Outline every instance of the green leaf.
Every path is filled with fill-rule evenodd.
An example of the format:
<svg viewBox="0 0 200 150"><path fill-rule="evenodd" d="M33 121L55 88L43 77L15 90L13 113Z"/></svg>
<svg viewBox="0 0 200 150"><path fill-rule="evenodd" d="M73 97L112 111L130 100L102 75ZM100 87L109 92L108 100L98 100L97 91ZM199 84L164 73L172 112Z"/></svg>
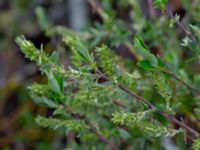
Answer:
<svg viewBox="0 0 200 150"><path fill-rule="evenodd" d="M174 18L172 18L171 17L169 26L170 28L174 27L174 26L180 19L180 15L175 14Z"/></svg>
<svg viewBox="0 0 200 150"><path fill-rule="evenodd" d="M39 24L42 29L42 30L46 30L47 29L51 26L48 20L47 19L46 13L45 12L43 8L39 6L39 7L36 8L35 13L37 17L38 21Z"/></svg>
<svg viewBox="0 0 200 150"><path fill-rule="evenodd" d="M154 5L157 9L158 8L164 9L166 6L168 2L168 0L154 0Z"/></svg>
<svg viewBox="0 0 200 150"><path fill-rule="evenodd" d="M57 115L70 116L70 115L64 107L61 107L57 108L55 111L54 109L53 115L56 116Z"/></svg>
<svg viewBox="0 0 200 150"><path fill-rule="evenodd" d="M120 136L124 139L126 140L131 138L131 134L125 130L123 129L119 129Z"/></svg>
<svg viewBox="0 0 200 150"><path fill-rule="evenodd" d="M50 58L52 62L57 63L59 62L59 55L57 51L54 51L50 56Z"/></svg>
<svg viewBox="0 0 200 150"><path fill-rule="evenodd" d="M48 77L48 84L51 90L56 93L61 93L61 89L59 84L55 76L52 72L48 72L46 73Z"/></svg>
<svg viewBox="0 0 200 150"><path fill-rule="evenodd" d="M74 56L77 58L75 59L80 59L84 61L90 61L91 59L90 54L89 54L87 46L85 44L76 33L72 31L65 28L58 28L58 32L62 32L59 34L63 35L63 39L64 43L70 47L74 53Z"/></svg>
<svg viewBox="0 0 200 150"><path fill-rule="evenodd" d="M196 25L191 25L190 23L190 28L192 29L192 33L193 31L195 35L199 41L200 43L200 27Z"/></svg>
<svg viewBox="0 0 200 150"><path fill-rule="evenodd" d="M157 56L157 58L158 66L162 68L166 67L166 66L159 56Z"/></svg>
<svg viewBox="0 0 200 150"><path fill-rule="evenodd" d="M148 48L140 36L136 35L138 36L135 36L134 41L134 45L138 53L143 56L146 60L148 60L153 67L157 67L158 66L157 59L153 54L151 54L149 50L148 49Z"/></svg>
<svg viewBox="0 0 200 150"><path fill-rule="evenodd" d="M25 43L23 42L26 41L26 39L24 35L22 35L18 36L15 40L15 42L20 46L21 46Z"/></svg>
<svg viewBox="0 0 200 150"><path fill-rule="evenodd" d="M152 66L148 60L140 60L142 61L138 61L137 64L138 66L144 69L151 70L156 68Z"/></svg>
<svg viewBox="0 0 200 150"><path fill-rule="evenodd" d="M143 49L148 51L148 47L147 46L143 40L139 35L136 35L134 39L134 43L136 47Z"/></svg>
<svg viewBox="0 0 200 150"><path fill-rule="evenodd" d="M200 138L199 137L195 139L192 145L192 150L200 150Z"/></svg>
<svg viewBox="0 0 200 150"><path fill-rule="evenodd" d="M200 46L192 41L189 37L185 37L183 40L182 44L181 45L189 48L193 51L196 52L200 52Z"/></svg>
<svg viewBox="0 0 200 150"><path fill-rule="evenodd" d="M81 44L80 47L78 44L77 46L77 52L82 60L88 61L90 57L88 51L81 48Z"/></svg>
<svg viewBox="0 0 200 150"><path fill-rule="evenodd" d="M30 94L32 95L30 95L37 104L45 106L51 108L57 108L58 106L59 105L55 102L49 99L44 96L38 96L32 93Z"/></svg>

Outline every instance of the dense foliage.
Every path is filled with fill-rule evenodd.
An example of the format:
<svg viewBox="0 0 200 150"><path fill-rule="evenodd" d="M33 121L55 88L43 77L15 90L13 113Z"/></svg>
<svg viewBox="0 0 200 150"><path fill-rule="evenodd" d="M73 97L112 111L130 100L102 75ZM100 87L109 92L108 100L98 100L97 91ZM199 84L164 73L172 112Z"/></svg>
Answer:
<svg viewBox="0 0 200 150"><path fill-rule="evenodd" d="M36 117L36 122L42 127L61 130L66 134L74 133L77 138L67 144L67 148L76 149L153 149L162 149L162 143L163 139L174 139L174 144L181 149L186 149L191 146L194 150L200 150L199 131L199 120L200 113L199 109L200 83L199 69L200 49L200 29L197 24L199 23L198 17L194 19L195 24L191 24L183 25L180 20L180 16L171 12L166 6L168 0L155 0L154 5L162 15L158 17L150 16L154 19L150 21L143 17L139 2L134 0L130 1L121 2L121 5L129 6L133 10L129 27L125 21L117 17L116 12L110 8L109 2L103 1L103 8L92 0L90 2L102 19L102 23L96 24L94 28L90 29L86 32L76 33L62 26L57 26L49 22L43 9L39 6L36 10L36 14L41 28L47 36L52 37L57 36L63 40L56 46L58 50L51 53L47 52L43 47L38 48L23 36L16 37L16 42L20 47L26 58L36 62L40 70L48 79L47 83L40 84L35 83L29 87L30 95L37 104L50 108L52 112L50 116L40 116ZM121 45L127 48L131 57L126 58L118 55L117 50ZM60 54L65 52L70 55L71 61L66 65L59 60ZM192 119L186 122L182 116L188 115L188 112ZM182 35L178 34L176 28L181 29ZM187 144L187 141L193 141L193 146ZM181 36L185 37L180 41Z"/></svg>

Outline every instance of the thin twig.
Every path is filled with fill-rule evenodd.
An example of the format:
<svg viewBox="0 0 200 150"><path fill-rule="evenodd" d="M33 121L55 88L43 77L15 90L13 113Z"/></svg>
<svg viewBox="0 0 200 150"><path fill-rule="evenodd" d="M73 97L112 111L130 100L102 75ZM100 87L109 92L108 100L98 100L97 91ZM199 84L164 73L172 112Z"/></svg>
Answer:
<svg viewBox="0 0 200 150"><path fill-rule="evenodd" d="M155 10L153 6L153 1L152 0L148 0L148 6L150 17L155 17L156 13L155 14Z"/></svg>
<svg viewBox="0 0 200 150"><path fill-rule="evenodd" d="M114 150L119 150L119 149L114 143L110 141L104 136L102 136L104 135L95 129L95 128L86 116L79 114L74 112L72 108L70 106L66 106L67 109L71 115L72 116L77 119L83 119L90 127L90 131L92 131L98 138L109 146Z"/></svg>
<svg viewBox="0 0 200 150"><path fill-rule="evenodd" d="M190 30L187 29L180 21L176 19L172 12L168 9L166 7L165 11L169 18L176 20L177 25L183 30L188 37L191 37L189 38L195 42L196 42L196 39Z"/></svg>
<svg viewBox="0 0 200 150"><path fill-rule="evenodd" d="M192 35L190 31L186 29L182 23L178 20L175 19L175 17L172 12L168 9L166 7L165 11L169 17L175 20L176 20L177 23L182 30L187 34L185 35L191 36Z"/></svg>
<svg viewBox="0 0 200 150"><path fill-rule="evenodd" d="M135 93L130 90L124 86L120 84L116 85L122 90L130 95L134 97L138 100L138 102L145 104L145 105L149 107L147 108L153 109L160 114L164 116L170 121L176 124L185 129L191 134L196 137L198 137L200 134L200 133L199 133L187 125L178 120L172 115L165 112L163 112L158 109L152 104L147 100ZM109 81L113 81L111 79L99 70L97 68L97 73L103 78Z"/></svg>
<svg viewBox="0 0 200 150"><path fill-rule="evenodd" d="M125 104L123 102L116 100L111 101L114 103L112 104L114 104L125 109L126 108L127 108Z"/></svg>
<svg viewBox="0 0 200 150"><path fill-rule="evenodd" d="M170 75L180 83L189 89L197 95L199 95L200 97L200 91L199 90L195 88L191 85L190 84L185 82L181 79L175 74L169 70L164 70L164 72Z"/></svg>
<svg viewBox="0 0 200 150"><path fill-rule="evenodd" d="M113 148L111 149L118 150L119 150L119 148L111 142L99 132L96 130L92 128L91 130L94 134L95 133L96 136L102 141L107 144L111 147Z"/></svg>
<svg viewBox="0 0 200 150"><path fill-rule="evenodd" d="M102 8L97 2L96 0L88 0L88 2L91 6L94 12L95 10L100 16L101 17L103 18L105 13L104 12Z"/></svg>

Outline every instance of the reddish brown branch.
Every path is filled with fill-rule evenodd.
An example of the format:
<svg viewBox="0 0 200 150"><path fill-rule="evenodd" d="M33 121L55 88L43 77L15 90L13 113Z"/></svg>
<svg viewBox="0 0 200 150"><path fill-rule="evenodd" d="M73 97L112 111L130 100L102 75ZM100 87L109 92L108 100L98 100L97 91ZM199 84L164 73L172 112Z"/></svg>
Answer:
<svg viewBox="0 0 200 150"><path fill-rule="evenodd" d="M93 133L95 133L96 136L102 141L108 145L113 149L115 150L119 150L119 148L111 142L99 132L94 129L91 129Z"/></svg>
<svg viewBox="0 0 200 150"><path fill-rule="evenodd" d="M120 84L116 85L122 90L127 93L131 96L136 98L138 102L145 104L145 105L149 107L147 108L153 109L157 112L163 116L164 116L171 122L176 124L177 125L178 125L183 128L186 129L187 132L196 137L198 137L200 134L196 131L187 125L182 122L178 120L172 115L165 112L163 112L158 109L152 104L147 100L135 93L130 90L124 86ZM97 70L97 72L100 76L101 77L109 81L113 81L111 79L99 70Z"/></svg>
<svg viewBox="0 0 200 150"><path fill-rule="evenodd" d="M148 6L150 17L155 17L156 15L155 10L153 6L153 0L148 0L147 3L148 1Z"/></svg>
<svg viewBox="0 0 200 150"><path fill-rule="evenodd" d="M102 8L97 2L96 0L88 0L88 2L91 6L94 12L95 10L100 16L101 17L103 18L104 14L104 12Z"/></svg>
<svg viewBox="0 0 200 150"><path fill-rule="evenodd" d="M166 7L165 11L168 17L172 19L176 20L176 21L177 25L184 31L187 36L191 38L191 40L196 41L196 39L192 33L191 34L191 30L190 32L178 19L177 21L176 19L172 12L168 9Z"/></svg>
<svg viewBox="0 0 200 150"><path fill-rule="evenodd" d="M120 101L116 100L111 101L116 105L123 108L127 108L125 104Z"/></svg>
<svg viewBox="0 0 200 150"><path fill-rule="evenodd" d="M176 80L183 85L189 89L197 95L199 95L200 97L200 91L199 90L195 88L191 85L190 84L185 82L181 79L175 74L169 70L164 70L164 72L170 75Z"/></svg>
<svg viewBox="0 0 200 150"><path fill-rule="evenodd" d="M167 12L168 17L170 17L172 19L176 20L177 23L180 28L187 34L185 35L191 36L191 32L185 28L183 24L178 20L175 19L175 17L172 12L168 9L165 9L166 14Z"/></svg>
<svg viewBox="0 0 200 150"><path fill-rule="evenodd" d="M94 133L101 141L105 143L109 146L114 150L119 150L119 149L113 142L109 141L110 140L106 138L103 134L98 131L97 131L88 118L86 118L86 116L79 114L74 112L72 108L70 106L66 106L67 109L71 115L73 117L77 119L83 119L90 127L90 131Z"/></svg>

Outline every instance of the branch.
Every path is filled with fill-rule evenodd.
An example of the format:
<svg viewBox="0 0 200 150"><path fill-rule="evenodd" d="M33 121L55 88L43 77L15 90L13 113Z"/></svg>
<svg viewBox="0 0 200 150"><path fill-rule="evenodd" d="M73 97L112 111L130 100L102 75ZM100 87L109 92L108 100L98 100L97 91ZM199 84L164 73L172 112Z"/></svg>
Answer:
<svg viewBox="0 0 200 150"><path fill-rule="evenodd" d="M192 91L197 95L200 95L200 91L196 89L191 85L187 83L182 80L176 75L172 72L168 70L164 70L164 72L170 75L179 82L186 87ZM96 0L88 0L89 3L94 10L102 17L103 17L104 12L101 6L98 4ZM193 36L190 31L187 30L178 19L177 23L181 28L187 35L192 37ZM171 18L175 19L175 18L170 10L166 9L165 12L166 10L167 15ZM131 46L130 43L125 44L127 45L130 50L131 54L132 52L133 54L133 50ZM139 56L135 54L136 55L132 54L135 56L136 56L137 59L139 59ZM149 6L151 2L152 4L151 0L147 1L149 2Z"/></svg>
<svg viewBox="0 0 200 150"><path fill-rule="evenodd" d="M187 130L186 131L193 135L193 136L198 137L200 134L200 133L199 133L187 125L178 120L172 115L165 112L163 112L158 109L152 104L147 100L135 93L130 90L121 84L117 84L118 87L122 90L127 93L131 96L136 98L139 103L142 103L149 107L147 108L153 109L157 112L163 116L164 116L171 122L176 124L177 125L178 125L183 128ZM111 79L99 70L97 68L97 72L100 76L101 77L109 81L112 81L112 79Z"/></svg>
<svg viewBox="0 0 200 150"><path fill-rule="evenodd" d="M151 0L146 1L148 2L148 6L150 17L155 17L156 15L155 10L153 6L153 1Z"/></svg>
<svg viewBox="0 0 200 150"><path fill-rule="evenodd" d="M73 117L77 119L83 119L87 122L85 123L88 123L91 128L90 131L94 133L99 139L108 145L114 150L119 150L119 149L114 143L110 141L104 136L102 136L104 135L95 129L95 128L89 120L89 119L86 118L86 116L73 112L72 108L70 106L66 106L67 108L67 109L71 115Z"/></svg>
<svg viewBox="0 0 200 150"><path fill-rule="evenodd" d="M120 101L116 100L111 101L114 103L112 104L114 104L125 109L126 108L127 108L125 104Z"/></svg>
<svg viewBox="0 0 200 150"><path fill-rule="evenodd" d="M168 17L172 19L176 20L177 25L184 31L186 35L192 39L193 41L197 41L196 40L192 33L190 33L192 32L188 30L180 21L175 19L175 17L172 12L168 9L166 7L165 11Z"/></svg>
<svg viewBox="0 0 200 150"><path fill-rule="evenodd" d="M102 141L112 147L112 149L117 150L119 150L119 148L111 142L99 132L94 129L91 129L92 132L95 133L96 136Z"/></svg>
<svg viewBox="0 0 200 150"><path fill-rule="evenodd" d="M183 85L189 89L197 95L199 95L200 97L200 91L199 90L195 88L191 85L190 84L185 82L181 79L175 74L169 70L164 70L164 72L170 75L176 80Z"/></svg>
<svg viewBox="0 0 200 150"><path fill-rule="evenodd" d="M104 14L105 14L102 8L97 2L96 0L88 0L88 2L91 6L94 12L95 10L100 16L100 17L104 18Z"/></svg>
<svg viewBox="0 0 200 150"><path fill-rule="evenodd" d="M178 25L179 25L179 27L187 34L185 35L191 36L191 32L185 28L183 24L178 20L176 20ZM168 17L173 18L171 19L175 19L175 17L172 12L168 9L166 7L165 12L167 13Z"/></svg>

